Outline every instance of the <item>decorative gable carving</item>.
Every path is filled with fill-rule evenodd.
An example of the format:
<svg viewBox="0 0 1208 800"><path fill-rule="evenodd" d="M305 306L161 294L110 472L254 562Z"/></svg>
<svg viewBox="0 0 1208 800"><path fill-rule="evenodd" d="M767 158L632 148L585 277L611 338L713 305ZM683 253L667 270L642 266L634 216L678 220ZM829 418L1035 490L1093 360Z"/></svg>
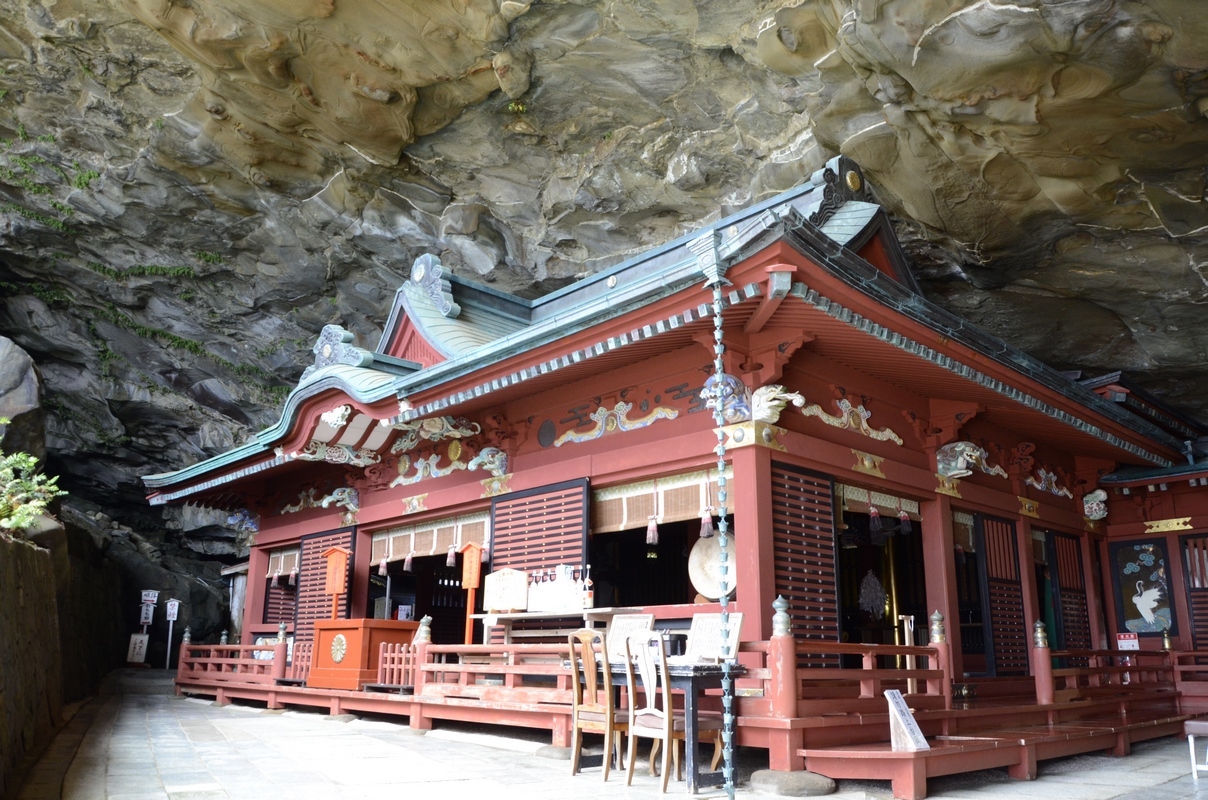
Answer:
<svg viewBox="0 0 1208 800"><path fill-rule="evenodd" d="M438 311L445 317L456 318L460 315L461 308L453 299L451 282L444 278L445 271L438 257L431 254L425 254L418 257L413 264L410 280L425 291Z"/></svg>

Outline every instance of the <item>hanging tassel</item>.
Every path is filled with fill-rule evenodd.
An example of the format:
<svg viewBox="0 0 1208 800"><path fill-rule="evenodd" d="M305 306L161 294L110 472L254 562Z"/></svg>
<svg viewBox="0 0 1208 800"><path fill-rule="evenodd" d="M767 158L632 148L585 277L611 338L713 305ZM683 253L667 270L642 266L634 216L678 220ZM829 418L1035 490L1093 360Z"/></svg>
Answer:
<svg viewBox="0 0 1208 800"><path fill-rule="evenodd" d="M870 516L869 529L874 532L882 530L882 522L879 511L876 506L870 506L870 510L869 515Z"/></svg>
<svg viewBox="0 0 1208 800"><path fill-rule="evenodd" d="M908 514L904 509L899 512L900 526L900 532L904 535L912 533L912 521Z"/></svg>
<svg viewBox="0 0 1208 800"><path fill-rule="evenodd" d="M388 573L387 559L384 556L380 561L378 568L378 575L385 577Z"/></svg>
<svg viewBox="0 0 1208 800"><path fill-rule="evenodd" d="M700 538L706 539L713 537L715 533L712 516L713 512L713 507L708 505L702 515L701 520Z"/></svg>
<svg viewBox="0 0 1208 800"><path fill-rule="evenodd" d="M293 567L289 575L288 582L291 587L297 586L297 577L298 571L297 567Z"/></svg>
<svg viewBox="0 0 1208 800"><path fill-rule="evenodd" d="M277 570L272 577L271 582L271 586L275 588L279 586L280 570Z"/></svg>
<svg viewBox="0 0 1208 800"><path fill-rule="evenodd" d="M451 545L449 548L446 561L446 567L456 567L456 555L455 546Z"/></svg>
<svg viewBox="0 0 1208 800"><path fill-rule="evenodd" d="M414 551L410 551L405 558L403 564L403 570L406 572L412 572Z"/></svg>
<svg viewBox="0 0 1208 800"><path fill-rule="evenodd" d="M646 544L651 545L657 545L659 541L659 536L658 532L657 519L657 515L652 515L648 517L648 524L646 536Z"/></svg>

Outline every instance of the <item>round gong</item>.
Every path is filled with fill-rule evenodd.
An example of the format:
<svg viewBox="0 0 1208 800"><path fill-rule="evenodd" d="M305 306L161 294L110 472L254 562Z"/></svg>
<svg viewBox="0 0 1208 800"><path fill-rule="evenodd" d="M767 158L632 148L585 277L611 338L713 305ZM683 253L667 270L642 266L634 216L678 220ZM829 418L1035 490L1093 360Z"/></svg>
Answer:
<svg viewBox="0 0 1208 800"><path fill-rule="evenodd" d="M688 572L691 583L700 595L710 600L718 600L721 596L721 552L719 536L698 539L689 554ZM736 587L736 578L734 537L730 534L727 538L728 573L728 595L732 595Z"/></svg>

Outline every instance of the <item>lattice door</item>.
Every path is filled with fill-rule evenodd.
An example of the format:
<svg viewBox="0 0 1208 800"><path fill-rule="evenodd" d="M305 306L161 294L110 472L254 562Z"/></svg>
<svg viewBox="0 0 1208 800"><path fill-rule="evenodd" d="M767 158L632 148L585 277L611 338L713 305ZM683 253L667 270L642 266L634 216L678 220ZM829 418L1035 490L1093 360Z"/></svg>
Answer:
<svg viewBox="0 0 1208 800"><path fill-rule="evenodd" d="M1051 646L1057 649L1091 649L1092 639L1088 613L1086 586L1081 549L1082 541L1079 537L1057 533L1049 533L1049 562L1053 575L1054 594L1058 630L1051 633Z"/></svg>
<svg viewBox="0 0 1208 800"><path fill-rule="evenodd" d="M1026 675L1028 667L1028 640L1025 621L1015 525L1010 521L974 514L974 530L979 558L978 563L981 576L984 629L986 648L987 672L992 676Z"/></svg>
<svg viewBox="0 0 1208 800"><path fill-rule="evenodd" d="M1194 650L1208 649L1208 536L1189 536L1182 539L1183 545L1187 588Z"/></svg>
<svg viewBox="0 0 1208 800"><path fill-rule="evenodd" d="M774 461L771 469L774 555L775 563L775 592L788 600L794 633L797 638L830 641L839 641L839 622L833 503L833 483L832 478ZM811 666L839 666L838 656L809 659Z"/></svg>
<svg viewBox="0 0 1208 800"><path fill-rule="evenodd" d="M321 553L332 547L339 546L352 550L354 545L353 529L314 535L302 539L297 592L297 606L295 622L295 643L313 641L313 624L315 620L331 618L332 598L324 593L326 574L326 562ZM339 601L338 618L346 618L348 614L349 589L351 582L353 561L351 557L348 563L347 586Z"/></svg>

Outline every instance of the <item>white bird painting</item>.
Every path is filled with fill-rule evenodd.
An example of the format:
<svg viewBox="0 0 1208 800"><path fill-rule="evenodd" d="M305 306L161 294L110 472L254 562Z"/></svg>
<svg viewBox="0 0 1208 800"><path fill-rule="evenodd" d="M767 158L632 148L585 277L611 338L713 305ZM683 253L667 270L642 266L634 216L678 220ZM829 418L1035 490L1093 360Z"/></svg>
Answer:
<svg viewBox="0 0 1208 800"><path fill-rule="evenodd" d="M1143 618L1148 625L1153 625L1155 621L1154 609L1159 604L1159 587L1155 586L1145 590L1142 581L1136 581L1137 593L1132 597L1132 601Z"/></svg>

